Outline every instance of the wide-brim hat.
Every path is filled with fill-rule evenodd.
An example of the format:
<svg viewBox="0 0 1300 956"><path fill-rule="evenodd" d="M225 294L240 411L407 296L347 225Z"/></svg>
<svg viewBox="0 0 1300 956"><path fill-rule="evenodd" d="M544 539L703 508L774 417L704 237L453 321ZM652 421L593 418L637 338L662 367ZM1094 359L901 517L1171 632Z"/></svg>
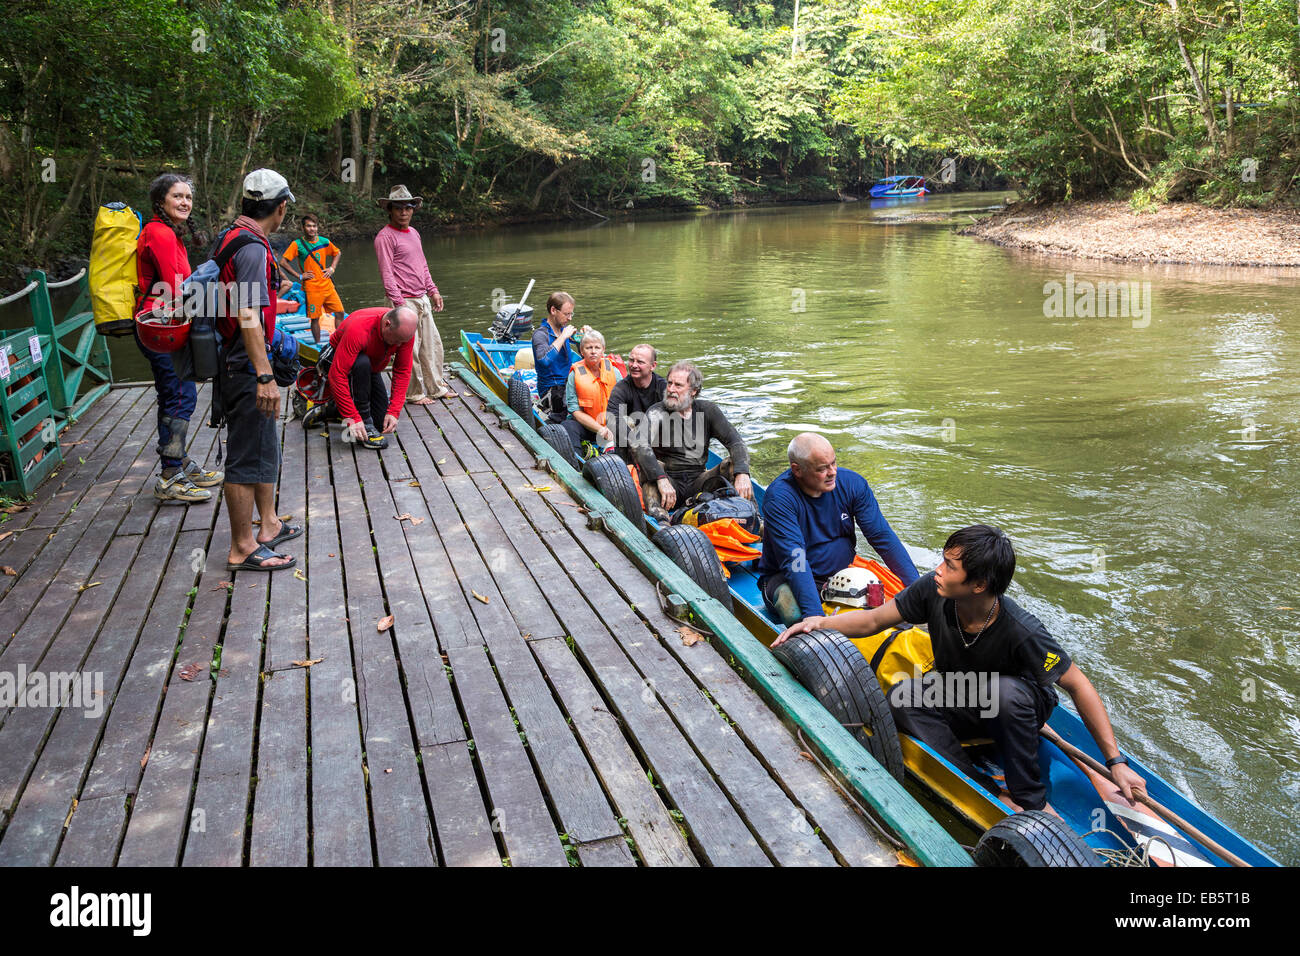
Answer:
<svg viewBox="0 0 1300 956"><path fill-rule="evenodd" d="M414 202L418 209L423 203L422 197L412 195L405 185L397 185L392 188L388 197L375 200L382 205L386 205L397 202Z"/></svg>

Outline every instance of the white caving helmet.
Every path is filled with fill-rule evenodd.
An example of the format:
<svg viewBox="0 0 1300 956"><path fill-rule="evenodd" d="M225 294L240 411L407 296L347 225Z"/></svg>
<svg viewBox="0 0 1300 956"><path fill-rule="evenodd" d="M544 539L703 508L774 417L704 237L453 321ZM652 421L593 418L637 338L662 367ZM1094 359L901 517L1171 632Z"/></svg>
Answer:
<svg viewBox="0 0 1300 956"><path fill-rule="evenodd" d="M831 576L822 590L821 598L824 603L854 608L869 608L868 597L871 585L881 585L879 578L867 568L848 567ZM883 585L880 590L883 595Z"/></svg>

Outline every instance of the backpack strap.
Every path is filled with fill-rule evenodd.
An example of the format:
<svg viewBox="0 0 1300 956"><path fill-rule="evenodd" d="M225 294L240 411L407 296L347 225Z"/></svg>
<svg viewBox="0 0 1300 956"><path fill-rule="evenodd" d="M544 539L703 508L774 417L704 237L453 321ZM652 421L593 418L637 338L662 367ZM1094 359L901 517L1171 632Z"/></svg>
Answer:
<svg viewBox="0 0 1300 956"><path fill-rule="evenodd" d="M260 243L261 239L246 231L242 235L238 235L212 256L219 269L223 269L236 252L251 243Z"/></svg>

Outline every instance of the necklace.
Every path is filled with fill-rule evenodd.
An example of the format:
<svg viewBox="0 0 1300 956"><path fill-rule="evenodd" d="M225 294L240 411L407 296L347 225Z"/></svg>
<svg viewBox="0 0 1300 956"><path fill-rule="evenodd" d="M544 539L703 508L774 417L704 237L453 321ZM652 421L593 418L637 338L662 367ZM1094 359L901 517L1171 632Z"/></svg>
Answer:
<svg viewBox="0 0 1300 956"><path fill-rule="evenodd" d="M999 599L995 598L994 604L992 605L984 623L977 634L967 643L965 633L958 616L959 629L959 633L966 649L970 649L977 642L989 625L998 607Z"/></svg>

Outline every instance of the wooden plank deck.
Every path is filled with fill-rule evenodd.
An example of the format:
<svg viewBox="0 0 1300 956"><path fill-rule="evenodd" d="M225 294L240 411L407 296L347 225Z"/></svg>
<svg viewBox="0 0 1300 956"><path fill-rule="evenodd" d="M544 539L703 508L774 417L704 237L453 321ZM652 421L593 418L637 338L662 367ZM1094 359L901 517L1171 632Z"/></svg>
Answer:
<svg viewBox="0 0 1300 956"><path fill-rule="evenodd" d="M656 601L654 582L602 532L589 530L576 502L466 387L460 400L408 410L388 448L378 454L343 441L339 426L309 431L285 421L278 512L306 531L289 545L305 576L225 571L228 534L221 501L188 507L153 500L155 410L152 387L116 388L65 433L66 463L0 531L0 563L15 571L0 578L0 676L83 674L94 691L85 704L0 709L0 865L552 865L895 865L898 857L808 757L784 723L708 641L688 647ZM204 389L190 438L192 455L215 462L216 433L206 426Z"/></svg>

